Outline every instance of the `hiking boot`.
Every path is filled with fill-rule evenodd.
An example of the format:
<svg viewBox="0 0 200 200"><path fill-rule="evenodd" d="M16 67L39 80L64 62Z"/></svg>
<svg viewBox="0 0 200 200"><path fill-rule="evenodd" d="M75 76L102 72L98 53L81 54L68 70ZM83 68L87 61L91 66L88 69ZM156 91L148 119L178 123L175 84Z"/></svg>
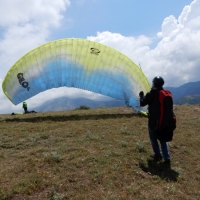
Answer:
<svg viewBox="0 0 200 200"><path fill-rule="evenodd" d="M171 162L170 159L166 159L163 163L164 166L169 167L171 166Z"/></svg>
<svg viewBox="0 0 200 200"><path fill-rule="evenodd" d="M153 154L149 156L154 159L156 161L161 161L162 160L162 156L161 155L157 155Z"/></svg>

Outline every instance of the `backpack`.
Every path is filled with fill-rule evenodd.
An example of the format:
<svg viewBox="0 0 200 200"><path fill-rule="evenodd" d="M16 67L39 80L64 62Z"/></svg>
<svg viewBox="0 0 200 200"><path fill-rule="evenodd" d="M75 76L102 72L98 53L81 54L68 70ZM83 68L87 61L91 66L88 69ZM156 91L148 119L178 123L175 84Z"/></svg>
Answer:
<svg viewBox="0 0 200 200"><path fill-rule="evenodd" d="M159 96L158 94L159 102L159 116L157 126L155 130L155 132L157 139L164 142L168 142L172 140L173 138L173 132L176 128L176 117L173 111L173 100L171 92L168 90L167 90L164 89L159 91Z"/></svg>

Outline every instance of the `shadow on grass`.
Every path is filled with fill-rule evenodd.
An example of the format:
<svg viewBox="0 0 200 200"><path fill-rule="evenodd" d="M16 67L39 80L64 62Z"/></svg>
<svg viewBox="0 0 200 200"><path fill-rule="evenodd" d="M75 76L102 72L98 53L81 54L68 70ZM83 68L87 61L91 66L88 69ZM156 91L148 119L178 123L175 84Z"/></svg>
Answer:
<svg viewBox="0 0 200 200"><path fill-rule="evenodd" d="M172 169L171 166L166 166L162 163L164 162L157 162L153 160L148 159L147 161L147 165L149 166L146 166L142 161L139 165L142 170L147 173L151 173L154 176L158 176L162 179L165 179L167 181L172 181L176 182L179 175L179 173Z"/></svg>
<svg viewBox="0 0 200 200"><path fill-rule="evenodd" d="M39 116L24 118L16 117L11 119L7 119L4 121L9 122L32 122L47 121L68 121L85 120L91 120L108 119L124 118L139 117L144 117L136 113L131 113L129 114L107 114L89 115L81 115L75 114L77 115L63 116Z"/></svg>

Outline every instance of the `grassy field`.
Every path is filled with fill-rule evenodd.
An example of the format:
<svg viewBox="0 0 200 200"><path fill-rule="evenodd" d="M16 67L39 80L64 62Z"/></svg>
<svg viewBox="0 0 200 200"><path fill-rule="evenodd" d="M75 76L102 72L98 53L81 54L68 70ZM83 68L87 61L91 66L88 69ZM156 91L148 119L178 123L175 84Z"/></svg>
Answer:
<svg viewBox="0 0 200 200"><path fill-rule="evenodd" d="M162 165L163 161L159 162L154 162L149 156L152 152L147 130L147 118L134 113L131 108L122 107L116 108L101 108L97 109L42 113L35 113L23 115L0 115L0 200L19 200L23 199L28 200L60 200L65 199L90 200L133 200L131 199L142 200L200 200L200 194L200 105L184 105L175 107L175 113L177 117L177 128L175 131L173 141L169 143L171 158L171 168L167 168Z"/></svg>

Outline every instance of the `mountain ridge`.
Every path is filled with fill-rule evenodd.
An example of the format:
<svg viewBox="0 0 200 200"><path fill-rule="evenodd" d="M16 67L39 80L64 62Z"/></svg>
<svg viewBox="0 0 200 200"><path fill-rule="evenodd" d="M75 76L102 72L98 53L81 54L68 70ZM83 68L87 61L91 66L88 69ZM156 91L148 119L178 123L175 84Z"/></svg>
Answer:
<svg viewBox="0 0 200 200"><path fill-rule="evenodd" d="M166 89L170 90L172 92L174 101L176 102L179 99L185 96L187 96L200 95L200 81L196 81L198 82L192 82L186 83L178 87L166 87Z"/></svg>
<svg viewBox="0 0 200 200"><path fill-rule="evenodd" d="M33 109L39 112L58 111L69 110L73 110L80 107L81 106L86 106L90 108L109 107L116 107L125 106L125 102L121 100L114 99L108 100L93 100L86 98L81 97L73 99L65 96L64 96L49 100L45 102L41 105ZM198 82L190 82L182 85L178 87L164 87L164 89L167 89L171 91L173 96L174 104L180 104L178 105L187 104L199 104L200 102L200 81L196 81Z"/></svg>
<svg viewBox="0 0 200 200"><path fill-rule="evenodd" d="M69 110L73 110L82 106L86 106L90 108L109 107L115 107L124 106L125 104L125 102L120 100L114 100L116 99L104 101L93 100L81 97L74 99L67 97L64 96L50 100L47 101L41 105L33 109L39 112L58 111Z"/></svg>

